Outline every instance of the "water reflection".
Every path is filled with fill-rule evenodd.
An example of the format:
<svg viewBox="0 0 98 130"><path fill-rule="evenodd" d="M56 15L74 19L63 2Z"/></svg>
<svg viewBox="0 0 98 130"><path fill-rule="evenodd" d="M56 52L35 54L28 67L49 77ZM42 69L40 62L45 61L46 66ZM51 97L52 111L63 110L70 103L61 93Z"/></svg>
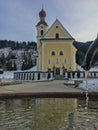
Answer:
<svg viewBox="0 0 98 130"><path fill-rule="evenodd" d="M24 99L12 99L0 100L0 128L1 128L5 130L98 130L98 123L97 125L98 119L97 120L98 115L98 101L89 101L88 108L88 114L86 113L85 108L85 100L81 99L69 98L26 98Z"/></svg>

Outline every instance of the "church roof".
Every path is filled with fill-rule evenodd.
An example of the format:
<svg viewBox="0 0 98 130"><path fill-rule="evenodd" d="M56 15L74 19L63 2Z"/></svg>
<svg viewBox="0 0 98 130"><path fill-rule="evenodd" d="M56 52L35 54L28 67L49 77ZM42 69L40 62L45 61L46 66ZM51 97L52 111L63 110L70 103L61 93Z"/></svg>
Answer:
<svg viewBox="0 0 98 130"><path fill-rule="evenodd" d="M55 29L56 26L60 27L65 36L62 38L67 39L74 39L71 35L64 27L58 19L57 18L54 22L45 35L44 38L48 38L49 34L51 33L53 29Z"/></svg>
<svg viewBox="0 0 98 130"><path fill-rule="evenodd" d="M41 41L47 41L45 40L50 41L59 40L57 41L64 40L76 40L73 38L57 38L59 39L53 38L42 38Z"/></svg>
<svg viewBox="0 0 98 130"><path fill-rule="evenodd" d="M42 24L45 24L43 25L48 26L48 25L45 21L42 21L38 22L36 26L38 26Z"/></svg>

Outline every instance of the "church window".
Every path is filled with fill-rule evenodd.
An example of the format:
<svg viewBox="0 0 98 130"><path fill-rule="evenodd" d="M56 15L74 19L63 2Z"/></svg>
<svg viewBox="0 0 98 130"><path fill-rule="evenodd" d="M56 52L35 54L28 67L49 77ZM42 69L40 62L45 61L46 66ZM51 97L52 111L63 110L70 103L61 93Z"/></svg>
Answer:
<svg viewBox="0 0 98 130"><path fill-rule="evenodd" d="M48 59L48 64L50 64L50 59Z"/></svg>
<svg viewBox="0 0 98 130"><path fill-rule="evenodd" d="M61 57L63 55L63 51L60 51L59 54Z"/></svg>
<svg viewBox="0 0 98 130"><path fill-rule="evenodd" d="M55 51L52 51L51 54L53 56L55 56Z"/></svg>
<svg viewBox="0 0 98 130"><path fill-rule="evenodd" d="M41 36L43 36L43 30L41 30Z"/></svg>
<svg viewBox="0 0 98 130"><path fill-rule="evenodd" d="M66 64L66 58L64 61L64 64Z"/></svg>
<svg viewBox="0 0 98 130"><path fill-rule="evenodd" d="M60 38L59 37L59 33L56 33L55 36L56 39Z"/></svg>
<svg viewBox="0 0 98 130"><path fill-rule="evenodd" d="M57 57L56 62L56 64L59 64L59 61Z"/></svg>
<svg viewBox="0 0 98 130"><path fill-rule="evenodd" d="M55 27L58 28L58 26Z"/></svg>

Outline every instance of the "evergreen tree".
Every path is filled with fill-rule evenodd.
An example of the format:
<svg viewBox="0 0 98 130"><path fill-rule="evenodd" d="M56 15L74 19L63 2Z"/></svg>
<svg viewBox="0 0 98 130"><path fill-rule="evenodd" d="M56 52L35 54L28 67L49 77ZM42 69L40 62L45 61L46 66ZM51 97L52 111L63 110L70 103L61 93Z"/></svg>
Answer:
<svg viewBox="0 0 98 130"><path fill-rule="evenodd" d="M3 53L0 58L0 63L1 65L5 65L6 57L5 59L4 53Z"/></svg>
<svg viewBox="0 0 98 130"><path fill-rule="evenodd" d="M82 65L84 59L85 53L82 52L77 50L76 53L76 62L78 65Z"/></svg>
<svg viewBox="0 0 98 130"><path fill-rule="evenodd" d="M12 62L10 61L9 60L6 64L6 69L9 71L13 70L12 67Z"/></svg>
<svg viewBox="0 0 98 130"><path fill-rule="evenodd" d="M17 70L17 66L14 60L14 65L13 70Z"/></svg>
<svg viewBox="0 0 98 130"><path fill-rule="evenodd" d="M22 64L21 70L26 70L27 69L27 65L24 61Z"/></svg>

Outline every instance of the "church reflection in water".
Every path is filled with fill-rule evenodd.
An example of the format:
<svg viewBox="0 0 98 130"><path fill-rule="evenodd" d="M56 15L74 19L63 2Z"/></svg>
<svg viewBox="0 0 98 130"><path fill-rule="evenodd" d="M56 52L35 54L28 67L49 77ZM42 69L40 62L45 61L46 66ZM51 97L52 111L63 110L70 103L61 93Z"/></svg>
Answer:
<svg viewBox="0 0 98 130"><path fill-rule="evenodd" d="M9 130L51 130L77 130L81 129L81 130L89 126L89 130L91 129L91 130L96 128L97 130L98 126L97 124L98 120L97 118L98 116L98 101L90 101L88 109L88 111L86 110L85 112L85 100L81 100L74 98L25 98L21 99L12 99L0 100L0 128L6 129Z"/></svg>

